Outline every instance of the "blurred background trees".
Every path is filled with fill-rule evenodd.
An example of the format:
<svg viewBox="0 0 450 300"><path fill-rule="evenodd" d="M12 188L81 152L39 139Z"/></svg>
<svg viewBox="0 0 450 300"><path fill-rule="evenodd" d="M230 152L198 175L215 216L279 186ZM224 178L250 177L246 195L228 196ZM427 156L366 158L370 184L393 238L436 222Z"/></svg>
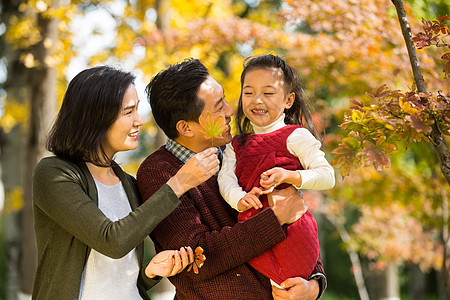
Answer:
<svg viewBox="0 0 450 300"><path fill-rule="evenodd" d="M53 119L68 82L76 73L89 66L108 63L135 70L139 78L138 86L142 102L146 102L143 87L156 72L187 57L199 58L224 88L228 100L235 108L239 94L239 81L243 59L250 55L275 52L296 68L304 84L305 90L315 109L314 117L323 134L324 148L330 161L340 156L330 152L344 142L357 147L357 143L339 125L350 120L361 125L363 118L354 108L356 102L365 107L379 104L380 87L386 84L391 91L414 91L415 87L407 52L394 5L389 0L327 0L317 1L202 0L192 1L170 0L99 0L95 1L43 0L2 0L0 8L0 125L0 172L3 192L0 196L2 206L0 243L4 244L3 261L0 265L0 298L13 299L30 294L36 261L31 214L30 178L34 165L45 153L43 146L46 130ZM445 246L448 241L448 207L449 187L439 167L439 158L425 137L413 136L380 146L389 156L376 151L364 153L369 166L355 169L339 164L335 171L338 177L335 189L321 193L308 193L309 206L319 221L321 249L329 284L324 299L395 298L405 295L410 299L445 299L445 289L441 273ZM416 50L427 90L449 96L449 79L444 73L443 48L428 47ZM413 36L423 30L422 18L429 20L449 14L450 5L444 0L411 0L404 3ZM153 122L148 108L144 107L143 116L147 120L139 149L122 158L127 171L134 174L144 157L166 141ZM443 133L448 150L448 127ZM373 129L377 142L382 133ZM357 133L362 128L355 125L352 129Z"/></svg>

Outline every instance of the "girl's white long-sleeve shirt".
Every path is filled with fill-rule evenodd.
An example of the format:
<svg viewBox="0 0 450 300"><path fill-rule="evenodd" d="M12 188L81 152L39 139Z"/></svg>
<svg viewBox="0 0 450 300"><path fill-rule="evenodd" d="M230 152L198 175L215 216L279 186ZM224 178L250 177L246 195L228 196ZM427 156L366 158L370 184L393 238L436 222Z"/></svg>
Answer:
<svg viewBox="0 0 450 300"><path fill-rule="evenodd" d="M304 170L296 170L300 173L302 180L302 185L295 188L300 189L323 190L332 188L335 183L334 169L326 160L324 152L320 150L321 144L306 128L298 128L293 131L291 135L287 138L287 148L289 152L298 158ZM224 152L222 166L218 176L219 189L222 196L234 209L237 209L237 204L247 193L239 186L236 174L236 159L235 152L230 142ZM252 124L255 134L269 133L286 126L284 122L285 115L283 114L280 118L268 126L260 127Z"/></svg>

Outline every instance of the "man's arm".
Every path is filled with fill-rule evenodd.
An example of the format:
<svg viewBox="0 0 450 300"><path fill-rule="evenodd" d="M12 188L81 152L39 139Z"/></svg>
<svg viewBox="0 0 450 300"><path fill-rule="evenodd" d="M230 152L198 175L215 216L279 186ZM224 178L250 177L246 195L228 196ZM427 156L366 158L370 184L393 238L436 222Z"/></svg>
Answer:
<svg viewBox="0 0 450 300"><path fill-rule="evenodd" d="M180 275L190 276L195 280L204 280L222 273L245 263L279 242L285 237L277 217L271 208L267 208L249 220L235 224L235 212L221 199L214 177L203 184L207 192L200 193L199 188L194 188L181 197L182 204L170 215L160 223L152 233L152 238L159 249L175 249L185 246L191 246L194 250L198 245L203 248L207 261L198 274L184 272ZM178 171L171 162L163 161L153 161L141 166L137 174L138 183L143 199L146 199L174 174Z"/></svg>
<svg viewBox="0 0 450 300"><path fill-rule="evenodd" d="M272 293L274 300L313 300L318 299L319 290L319 286L318 281L314 280L309 281L304 279L300 277L293 277L295 278L290 278L284 281L281 286L285 289L280 289L274 286L272 288Z"/></svg>
<svg viewBox="0 0 450 300"><path fill-rule="evenodd" d="M308 279L309 281L314 280L318 282L319 287L319 291L318 295L316 299L320 299L322 296L327 287L327 280L325 274L323 265L320 256L319 257L319 258L315 267L315 268Z"/></svg>
<svg viewBox="0 0 450 300"><path fill-rule="evenodd" d="M311 300L320 299L327 286L326 278L324 274L323 267L320 257L312 273L307 280L300 277L290 278L283 282L281 285L284 289L280 289L272 285L272 294L275 300L282 300L286 299L295 300Z"/></svg>

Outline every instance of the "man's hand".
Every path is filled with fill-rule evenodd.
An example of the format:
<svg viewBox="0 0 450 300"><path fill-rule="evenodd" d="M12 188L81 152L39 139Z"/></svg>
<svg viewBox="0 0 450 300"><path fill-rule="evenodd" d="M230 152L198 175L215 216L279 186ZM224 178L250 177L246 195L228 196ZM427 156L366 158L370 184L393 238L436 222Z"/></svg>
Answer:
<svg viewBox="0 0 450 300"><path fill-rule="evenodd" d="M304 279L300 277L296 277L292 278L289 278L280 285L285 289L280 289L272 285L272 293L274 300L313 300L317 299L319 292L319 285L317 281L313 279L309 281Z"/></svg>
<svg viewBox="0 0 450 300"><path fill-rule="evenodd" d="M307 209L304 202L304 199L299 195L294 187L291 186L287 188L280 190L276 190L269 194L268 195L268 202L275 214L279 221L281 225L287 224L291 224L297 220L305 213Z"/></svg>

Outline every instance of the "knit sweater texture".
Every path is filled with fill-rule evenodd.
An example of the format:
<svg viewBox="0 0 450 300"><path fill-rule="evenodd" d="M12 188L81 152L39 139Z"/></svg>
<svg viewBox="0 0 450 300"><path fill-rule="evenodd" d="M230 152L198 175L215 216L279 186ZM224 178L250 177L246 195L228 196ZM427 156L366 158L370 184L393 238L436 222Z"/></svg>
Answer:
<svg viewBox="0 0 450 300"><path fill-rule="evenodd" d="M32 299L78 299L82 273L91 249L92 248L103 254L113 258L118 258L122 257L135 248L140 266L143 259L143 240L153 229L156 225L176 208L181 203L169 186L162 184L160 189L153 196L140 206L142 202L134 178L124 172L116 163L112 168L121 181L131 206L132 212L124 218L114 222L105 217L98 207L98 200L97 191L94 180L85 163L76 164L57 157L43 158L34 169L33 180L33 206L38 257L38 265L32 295ZM137 284L141 295L144 299L148 299L146 291L158 282L145 276L143 267Z"/></svg>
<svg viewBox="0 0 450 300"><path fill-rule="evenodd" d="M244 222L237 223L237 212L228 205L221 197L218 189L217 176L213 176L209 180L185 193L180 199L182 203L177 209L159 224L151 234L156 250L175 249L185 246L190 246L194 249L198 246L203 247L206 260L198 274L185 271L168 279L176 286L175 299L256 299L260 300L272 299L270 280L246 263L272 246L284 239L284 232L272 210L268 208L252 218ZM162 146L142 163L137 174L137 179L140 192L144 199L150 196L182 167L183 163ZM323 273L323 267L319 260L313 273Z"/></svg>

